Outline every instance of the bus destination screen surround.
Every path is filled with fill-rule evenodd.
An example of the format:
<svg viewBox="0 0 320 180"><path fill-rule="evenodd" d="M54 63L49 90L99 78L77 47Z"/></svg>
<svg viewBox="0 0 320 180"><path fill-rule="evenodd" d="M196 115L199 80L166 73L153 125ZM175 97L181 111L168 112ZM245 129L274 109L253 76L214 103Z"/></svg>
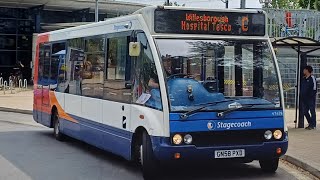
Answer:
<svg viewBox="0 0 320 180"><path fill-rule="evenodd" d="M191 34L201 34L224 35L232 35L255 36L265 36L265 15L262 13L249 13L227 12L198 11L184 10L170 10L156 9L155 12L154 31L157 33L168 33Z"/></svg>

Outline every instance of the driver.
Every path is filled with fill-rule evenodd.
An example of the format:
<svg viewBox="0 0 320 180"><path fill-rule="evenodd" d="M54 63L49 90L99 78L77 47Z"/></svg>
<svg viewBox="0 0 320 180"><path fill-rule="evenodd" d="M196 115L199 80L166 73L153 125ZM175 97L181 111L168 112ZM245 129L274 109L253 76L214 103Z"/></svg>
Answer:
<svg viewBox="0 0 320 180"><path fill-rule="evenodd" d="M156 74L152 74L151 73L150 78L148 82L148 87L150 87L152 89L160 89L158 75ZM165 74L166 72L167 77L171 75L172 74L171 67L171 62L170 57L166 57L164 58L163 59L163 63Z"/></svg>
<svg viewBox="0 0 320 180"><path fill-rule="evenodd" d="M150 76L150 78L148 82L148 87L149 85L150 89L158 89L160 88L159 83L158 75L156 73L152 73Z"/></svg>

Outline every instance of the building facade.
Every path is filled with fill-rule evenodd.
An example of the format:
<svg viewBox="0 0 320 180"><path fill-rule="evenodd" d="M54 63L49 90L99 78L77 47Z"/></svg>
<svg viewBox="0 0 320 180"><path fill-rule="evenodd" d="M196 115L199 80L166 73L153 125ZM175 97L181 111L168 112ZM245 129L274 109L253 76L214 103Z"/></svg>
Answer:
<svg viewBox="0 0 320 180"><path fill-rule="evenodd" d="M82 2L78 2L74 0L58 1L41 0L43 1L30 0L16 1L14 4L6 1L0 0L0 76L7 80L10 75L11 74L16 72L15 68L20 61L23 64L22 73L24 79L31 81L32 79L32 53L34 37L32 37L39 33L75 26L81 24L95 21L94 6L96 2L90 0ZM99 5L99 21L109 18L129 14L143 7L141 4L136 4L111 1L113 2L101 2ZM39 4L39 2L40 2L46 5Z"/></svg>

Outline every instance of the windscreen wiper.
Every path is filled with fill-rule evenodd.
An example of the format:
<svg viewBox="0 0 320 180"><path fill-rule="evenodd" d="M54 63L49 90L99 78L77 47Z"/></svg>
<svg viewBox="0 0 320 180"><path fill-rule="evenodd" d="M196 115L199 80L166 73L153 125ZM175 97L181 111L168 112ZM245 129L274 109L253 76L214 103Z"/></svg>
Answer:
<svg viewBox="0 0 320 180"><path fill-rule="evenodd" d="M207 103L201 104L196 105L196 106L201 105L202 105L202 106L193 110L189 111L185 113L181 113L180 116L180 118L184 120L188 118L189 116L198 112L206 108L207 107L215 105L222 103L233 101L235 100L222 100L224 101L219 101Z"/></svg>
<svg viewBox="0 0 320 180"><path fill-rule="evenodd" d="M217 117L223 117L228 114L235 111L246 108L250 108L254 106L263 105L275 105L271 103L267 103L269 104L247 104L235 107L236 108L231 108L227 110L220 112L217 113Z"/></svg>

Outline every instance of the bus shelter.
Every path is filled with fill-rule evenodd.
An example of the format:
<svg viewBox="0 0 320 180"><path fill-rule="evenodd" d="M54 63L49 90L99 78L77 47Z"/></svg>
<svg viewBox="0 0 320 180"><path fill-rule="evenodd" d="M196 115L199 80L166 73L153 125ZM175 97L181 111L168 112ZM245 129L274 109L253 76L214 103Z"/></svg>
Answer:
<svg viewBox="0 0 320 180"><path fill-rule="evenodd" d="M308 62L307 61L308 54L309 54L315 51L320 50L320 42L310 38L302 37L286 37L282 38L270 38L273 46L274 48L279 47L290 47L296 51L298 60L297 63L296 75L295 96L295 126L299 128L304 128L304 122L303 107L301 103L301 99L300 95L301 89L300 83L303 77L303 70L305 66L306 66Z"/></svg>

